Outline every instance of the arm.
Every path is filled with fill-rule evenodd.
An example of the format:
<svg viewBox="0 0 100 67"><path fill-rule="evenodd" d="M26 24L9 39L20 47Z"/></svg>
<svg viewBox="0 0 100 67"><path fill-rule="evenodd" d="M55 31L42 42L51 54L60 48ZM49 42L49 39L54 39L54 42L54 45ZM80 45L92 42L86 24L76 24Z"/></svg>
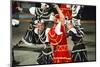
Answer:
<svg viewBox="0 0 100 67"><path fill-rule="evenodd" d="M55 7L58 13L60 18L60 22L64 25L65 19L63 14L61 10L58 5L55 5Z"/></svg>
<svg viewBox="0 0 100 67"><path fill-rule="evenodd" d="M22 38L22 42L19 46L18 44L19 47L24 47L37 49L45 49L46 47L46 45L44 44L39 44L31 43L27 42L24 38Z"/></svg>

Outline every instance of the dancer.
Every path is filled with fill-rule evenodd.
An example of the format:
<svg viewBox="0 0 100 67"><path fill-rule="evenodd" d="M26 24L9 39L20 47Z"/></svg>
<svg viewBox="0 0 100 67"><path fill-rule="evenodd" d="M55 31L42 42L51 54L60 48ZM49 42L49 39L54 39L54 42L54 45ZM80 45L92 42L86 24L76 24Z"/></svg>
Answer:
<svg viewBox="0 0 100 67"><path fill-rule="evenodd" d="M25 35L22 39L22 41L21 39L17 45L19 47L25 47L32 48L39 51L40 53L40 54L37 59L38 64L51 64L52 62L52 51L50 45L48 41L47 33L48 33L49 28L46 28L45 24L43 20L35 20L35 25L33 25L33 26L30 30L29 28Z"/></svg>
<svg viewBox="0 0 100 67"><path fill-rule="evenodd" d="M82 31L81 33L79 29L77 29L77 26L75 29L71 23L68 23L67 26L68 30L69 28L67 35L68 33L67 37L71 36L71 40L73 41L74 45L72 51L72 62L84 62L88 61L87 58L87 51L84 43L83 42L84 33L83 35Z"/></svg>
<svg viewBox="0 0 100 67"><path fill-rule="evenodd" d="M62 63L66 63L71 62L71 56L68 49L67 43L65 30L64 25L65 19L63 18L65 18L61 10L58 5L54 5L58 13L58 15L55 15L55 18L53 27L51 27L49 33L48 31L48 36L51 47L52 47L53 52L52 56L53 54L52 63L59 63L57 64Z"/></svg>

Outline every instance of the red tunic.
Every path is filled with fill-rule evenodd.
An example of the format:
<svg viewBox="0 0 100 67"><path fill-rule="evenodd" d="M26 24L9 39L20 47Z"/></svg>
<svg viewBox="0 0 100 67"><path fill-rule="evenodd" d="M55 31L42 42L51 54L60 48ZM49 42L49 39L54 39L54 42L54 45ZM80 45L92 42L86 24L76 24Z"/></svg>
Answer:
<svg viewBox="0 0 100 67"><path fill-rule="evenodd" d="M64 28L65 27L61 25L61 29L59 30L63 33L59 35L57 35L57 33L53 30L56 30L52 27L48 33L48 36L50 44L53 50L53 57L52 62L55 63L62 63L71 62L71 56L69 52L67 44L66 35Z"/></svg>

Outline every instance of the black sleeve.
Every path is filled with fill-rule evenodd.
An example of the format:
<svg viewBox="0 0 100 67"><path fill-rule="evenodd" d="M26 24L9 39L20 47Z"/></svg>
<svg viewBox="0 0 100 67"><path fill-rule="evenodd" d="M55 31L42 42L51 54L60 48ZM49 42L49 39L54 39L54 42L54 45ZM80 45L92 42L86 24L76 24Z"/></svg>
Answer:
<svg viewBox="0 0 100 67"><path fill-rule="evenodd" d="M75 34L71 31L70 30L67 34L67 37L72 36Z"/></svg>

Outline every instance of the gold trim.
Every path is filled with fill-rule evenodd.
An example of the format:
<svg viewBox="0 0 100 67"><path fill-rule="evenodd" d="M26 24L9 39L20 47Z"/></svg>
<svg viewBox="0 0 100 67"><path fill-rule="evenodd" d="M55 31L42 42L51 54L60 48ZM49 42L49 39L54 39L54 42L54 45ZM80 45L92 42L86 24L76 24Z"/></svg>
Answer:
<svg viewBox="0 0 100 67"><path fill-rule="evenodd" d="M55 35L56 34L52 35L51 32L53 31L49 32L49 35L53 38Z"/></svg>
<svg viewBox="0 0 100 67"><path fill-rule="evenodd" d="M61 34L61 39L60 37L59 43L56 39L59 37L57 36L56 38L52 38L53 36L49 33L51 32L47 33L50 34L48 36L50 39L51 40L55 41L57 43L52 43L52 45L58 45L62 40L63 34Z"/></svg>

